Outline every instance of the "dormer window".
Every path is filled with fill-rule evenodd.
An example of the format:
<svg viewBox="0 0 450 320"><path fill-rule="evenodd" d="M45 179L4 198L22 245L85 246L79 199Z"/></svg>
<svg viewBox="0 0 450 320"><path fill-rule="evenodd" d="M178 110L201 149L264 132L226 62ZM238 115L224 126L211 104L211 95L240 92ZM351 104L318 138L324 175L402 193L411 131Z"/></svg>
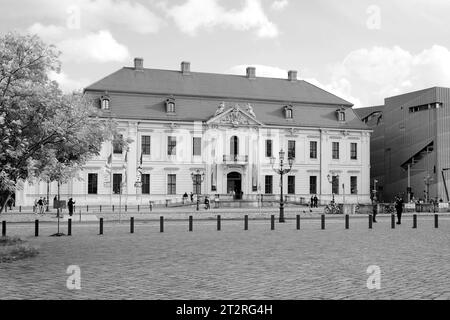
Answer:
<svg viewBox="0 0 450 320"><path fill-rule="evenodd" d="M285 106L284 111L286 120L287 119L293 119L293 112L292 107L290 104L289 106Z"/></svg>
<svg viewBox="0 0 450 320"><path fill-rule="evenodd" d="M110 108L110 99L109 95L105 94L100 97L100 105L102 110L109 110Z"/></svg>
<svg viewBox="0 0 450 320"><path fill-rule="evenodd" d="M173 98L168 98L165 103L166 107L166 113L175 113L175 99Z"/></svg>
<svg viewBox="0 0 450 320"><path fill-rule="evenodd" d="M341 109L337 109L336 112L337 120L340 122L345 122L345 109L343 108L339 108Z"/></svg>

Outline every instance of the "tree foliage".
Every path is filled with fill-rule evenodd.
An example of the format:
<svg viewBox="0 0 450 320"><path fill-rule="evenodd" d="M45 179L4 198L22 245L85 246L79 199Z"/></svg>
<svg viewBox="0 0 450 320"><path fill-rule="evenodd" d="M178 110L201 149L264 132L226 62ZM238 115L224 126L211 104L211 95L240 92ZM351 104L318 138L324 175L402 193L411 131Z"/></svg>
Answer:
<svg viewBox="0 0 450 320"><path fill-rule="evenodd" d="M0 213L7 199L23 180L36 178L45 180L65 182L71 177L92 157L100 153L102 142L116 135L116 123L101 117L100 111L81 93L63 94L56 83L48 78L49 71L60 71L59 53L54 46L45 44L36 36L10 33L0 37L0 194Z"/></svg>

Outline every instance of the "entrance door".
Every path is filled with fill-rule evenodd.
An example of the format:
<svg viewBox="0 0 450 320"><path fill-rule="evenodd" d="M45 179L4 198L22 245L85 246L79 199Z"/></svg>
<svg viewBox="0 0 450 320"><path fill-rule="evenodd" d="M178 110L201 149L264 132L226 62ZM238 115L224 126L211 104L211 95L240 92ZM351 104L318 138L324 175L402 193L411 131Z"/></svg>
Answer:
<svg viewBox="0 0 450 320"><path fill-rule="evenodd" d="M234 190L234 199L241 199L241 174L237 172L232 172L227 175L227 192L228 194L232 194Z"/></svg>

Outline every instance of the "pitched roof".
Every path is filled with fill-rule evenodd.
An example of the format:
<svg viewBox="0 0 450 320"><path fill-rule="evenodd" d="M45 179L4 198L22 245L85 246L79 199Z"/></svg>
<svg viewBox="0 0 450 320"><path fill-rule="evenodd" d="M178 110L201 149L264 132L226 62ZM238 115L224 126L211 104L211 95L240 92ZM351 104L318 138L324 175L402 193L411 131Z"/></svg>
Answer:
<svg viewBox="0 0 450 320"><path fill-rule="evenodd" d="M249 80L246 76L193 72L188 75L184 75L179 71L152 69L135 70L129 67L124 67L88 87L84 91L103 91L170 95L189 96L216 97L257 100L272 100L279 101L352 106L351 103L311 84L303 80L291 81L284 79L257 77Z"/></svg>
<svg viewBox="0 0 450 320"><path fill-rule="evenodd" d="M384 105L380 105L378 106L367 107L361 108L355 108L353 109L360 119L362 120L367 117L376 112L378 112L383 111L384 107Z"/></svg>

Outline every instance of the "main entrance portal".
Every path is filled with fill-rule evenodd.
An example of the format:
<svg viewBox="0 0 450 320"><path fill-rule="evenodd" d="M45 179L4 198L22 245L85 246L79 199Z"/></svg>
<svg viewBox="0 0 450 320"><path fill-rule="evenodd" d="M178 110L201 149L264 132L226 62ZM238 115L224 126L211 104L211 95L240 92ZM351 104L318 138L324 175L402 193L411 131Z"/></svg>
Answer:
<svg viewBox="0 0 450 320"><path fill-rule="evenodd" d="M234 199L242 199L241 174L237 172L232 172L227 175L227 193L230 194L234 194Z"/></svg>

